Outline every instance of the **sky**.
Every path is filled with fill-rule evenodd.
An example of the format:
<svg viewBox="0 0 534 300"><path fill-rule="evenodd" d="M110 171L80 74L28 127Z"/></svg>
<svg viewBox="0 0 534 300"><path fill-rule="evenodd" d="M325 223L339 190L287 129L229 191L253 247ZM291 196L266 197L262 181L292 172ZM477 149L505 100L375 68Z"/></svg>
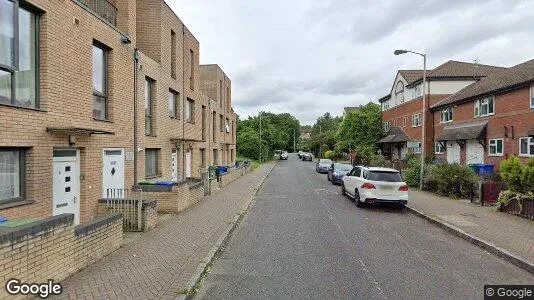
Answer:
<svg viewBox="0 0 534 300"><path fill-rule="evenodd" d="M476 59L479 63L508 67L534 58L534 1L527 0L294 0L165 0L200 42L200 64L218 63L232 81L232 106L241 119L265 111L279 113L288 112L298 118L303 125L314 123L317 118L326 112L341 116L345 106L356 106L373 101L389 93L398 69L422 69L422 57L415 55L393 55L394 49L406 49L427 53L427 67L431 69L449 60L472 62Z"/></svg>

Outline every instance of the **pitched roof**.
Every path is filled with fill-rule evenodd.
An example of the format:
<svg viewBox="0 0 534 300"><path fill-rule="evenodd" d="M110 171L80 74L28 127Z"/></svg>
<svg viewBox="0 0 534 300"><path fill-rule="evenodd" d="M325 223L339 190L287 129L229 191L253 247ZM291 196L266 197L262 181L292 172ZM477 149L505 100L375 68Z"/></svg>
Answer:
<svg viewBox="0 0 534 300"><path fill-rule="evenodd" d="M467 100L473 98L490 94L511 88L534 81L534 59L494 73L468 86L454 94L433 105L431 108L435 108Z"/></svg>
<svg viewBox="0 0 534 300"><path fill-rule="evenodd" d="M435 140L442 141L467 140L472 139L477 139L483 137L485 133L487 122L472 122L468 123L460 124L457 125L445 126L441 135L435 138L437 139Z"/></svg>
<svg viewBox="0 0 534 300"><path fill-rule="evenodd" d="M393 143L409 141L410 139L404 131L399 127L391 127L389 131L387 136L377 141L378 144L383 143Z"/></svg>
<svg viewBox="0 0 534 300"><path fill-rule="evenodd" d="M389 99L391 98L391 94L387 94L389 95L386 95L378 99L379 104L380 103L384 102L384 101Z"/></svg>
<svg viewBox="0 0 534 300"><path fill-rule="evenodd" d="M399 72L404 79L406 80L408 85L421 78L422 78L423 74L423 70L399 70Z"/></svg>

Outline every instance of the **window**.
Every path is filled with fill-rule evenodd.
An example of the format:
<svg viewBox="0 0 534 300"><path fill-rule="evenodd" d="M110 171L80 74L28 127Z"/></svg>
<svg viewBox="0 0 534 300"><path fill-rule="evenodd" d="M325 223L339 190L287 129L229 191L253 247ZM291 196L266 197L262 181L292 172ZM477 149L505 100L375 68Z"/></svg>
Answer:
<svg viewBox="0 0 534 300"><path fill-rule="evenodd" d="M194 123L194 113L195 113L194 109L195 103L194 105L194 100L187 98L186 107L186 121L190 123Z"/></svg>
<svg viewBox="0 0 534 300"><path fill-rule="evenodd" d="M419 146L415 148L411 148L413 149L413 153L421 153L421 142L419 142L418 145Z"/></svg>
<svg viewBox="0 0 534 300"><path fill-rule="evenodd" d="M205 167L206 166L205 155L205 149L199 149L200 153L200 155L201 167Z"/></svg>
<svg viewBox="0 0 534 300"><path fill-rule="evenodd" d="M230 119L226 118L225 129L226 127L226 133L230 133L230 127L229 120Z"/></svg>
<svg viewBox="0 0 534 300"><path fill-rule="evenodd" d="M388 132L389 131L391 127L389 121L385 121L387 122L384 122L384 126L382 127L384 127L384 131Z"/></svg>
<svg viewBox="0 0 534 300"><path fill-rule="evenodd" d="M532 137L523 137L519 139L519 155L522 156L534 156L534 138Z"/></svg>
<svg viewBox="0 0 534 300"><path fill-rule="evenodd" d="M217 125L216 120L217 122L216 112L214 111L212 115L213 133L213 141L216 142L217 138L216 140L217 135L216 132L217 128Z"/></svg>
<svg viewBox="0 0 534 300"><path fill-rule="evenodd" d="M226 87L226 107L228 112L230 112L231 108L230 93L230 88L228 87Z"/></svg>
<svg viewBox="0 0 534 300"><path fill-rule="evenodd" d="M172 29L171 31L171 72L171 76L172 78L176 78L176 38L176 34Z"/></svg>
<svg viewBox="0 0 534 300"><path fill-rule="evenodd" d="M20 149L0 148L0 204L24 199L25 195L25 151Z"/></svg>
<svg viewBox="0 0 534 300"><path fill-rule="evenodd" d="M159 176L159 153L160 149L150 148L146 148L145 151L145 176L146 178Z"/></svg>
<svg viewBox="0 0 534 300"><path fill-rule="evenodd" d="M488 98L483 99L479 100L476 100L474 104L474 116L477 117L481 117L491 115L495 114L494 113L494 100L493 96Z"/></svg>
<svg viewBox="0 0 534 300"><path fill-rule="evenodd" d="M22 107L35 108L39 108L38 97L38 68L37 64L38 60L38 23L39 17L35 14L24 8L19 6L24 4L17 1L13 1L0 0L0 104L4 104Z"/></svg>
<svg viewBox="0 0 534 300"><path fill-rule="evenodd" d="M218 163L218 151L217 149L213 149L213 165L217 165Z"/></svg>
<svg viewBox="0 0 534 300"><path fill-rule="evenodd" d="M170 117L173 118L179 118L179 109L178 105L179 101L179 93L176 92L172 90L169 90L168 97L168 112Z"/></svg>
<svg viewBox="0 0 534 300"><path fill-rule="evenodd" d="M402 182L402 178L398 172L382 171L368 171L364 172L364 178L369 180L372 181L393 182Z"/></svg>
<svg viewBox="0 0 534 300"><path fill-rule="evenodd" d="M145 77L145 133L148 137L149 136L153 135L153 101L152 102L153 94L153 83L154 81L148 77Z"/></svg>
<svg viewBox="0 0 534 300"><path fill-rule="evenodd" d="M416 127L421 126L421 115L419 112L418 114L412 115L412 127Z"/></svg>
<svg viewBox="0 0 534 300"><path fill-rule="evenodd" d="M441 110L440 115L441 115L440 119L440 123L452 122L453 120L453 112L452 107L448 107L446 108Z"/></svg>
<svg viewBox="0 0 534 300"><path fill-rule="evenodd" d="M194 87L194 67L195 61L194 54L193 50L190 50L190 87L193 91Z"/></svg>
<svg viewBox="0 0 534 300"><path fill-rule="evenodd" d="M220 80L219 85L219 106L222 110L223 104L223 84L222 80Z"/></svg>
<svg viewBox="0 0 534 300"><path fill-rule="evenodd" d="M500 138L501 139L490 139L489 142L488 155L493 156L502 156L503 154L504 143L504 139Z"/></svg>
<svg viewBox="0 0 534 300"><path fill-rule="evenodd" d="M403 117L403 124L402 122L403 125L401 126L406 127L407 119L407 117Z"/></svg>
<svg viewBox="0 0 534 300"><path fill-rule="evenodd" d="M435 142L435 154L440 154L444 153L444 152L446 149L443 143L437 142Z"/></svg>
<svg viewBox="0 0 534 300"><path fill-rule="evenodd" d="M220 115L219 122L219 124L220 132L224 132L224 128L223 115Z"/></svg>
<svg viewBox="0 0 534 300"><path fill-rule="evenodd" d="M415 99L422 95L421 90L421 84L417 85L412 89L412 98Z"/></svg>
<svg viewBox="0 0 534 300"><path fill-rule="evenodd" d="M92 50L93 62L92 76L93 78L93 118L99 120L106 120L108 116L107 81L107 62L108 50L101 45L94 42Z"/></svg>
<svg viewBox="0 0 534 300"><path fill-rule="evenodd" d="M202 105L201 111L202 115L201 114L202 119L201 122L202 130L201 135L202 133L202 140L205 141L206 139L206 128L207 110L206 106Z"/></svg>
<svg viewBox="0 0 534 300"><path fill-rule="evenodd" d="M530 91L530 108L534 108L534 83L532 86L531 84Z"/></svg>
<svg viewBox="0 0 534 300"><path fill-rule="evenodd" d="M402 81L399 81L396 86L395 92L395 96L396 104L399 104L404 102L404 85Z"/></svg>

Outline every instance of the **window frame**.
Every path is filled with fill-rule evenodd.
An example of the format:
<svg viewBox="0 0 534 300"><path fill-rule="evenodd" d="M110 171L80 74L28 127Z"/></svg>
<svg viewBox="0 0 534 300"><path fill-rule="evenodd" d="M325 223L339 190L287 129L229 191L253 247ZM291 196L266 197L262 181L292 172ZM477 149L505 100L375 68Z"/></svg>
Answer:
<svg viewBox="0 0 534 300"><path fill-rule="evenodd" d="M434 153L437 154L444 154L446 150L446 145L445 147L442 143L438 142L435 142L434 149Z"/></svg>
<svg viewBox="0 0 534 300"><path fill-rule="evenodd" d="M154 86L153 86L155 81L151 78L147 76L145 78L145 135L148 136L154 136L154 110L153 103L154 103L153 99L154 93ZM150 119L150 131L147 130L147 119ZM150 114L147 114L147 108L149 108ZM149 89L148 93L147 91L147 86ZM150 99L147 99L147 95L148 97ZM146 103L149 102L148 104Z"/></svg>
<svg viewBox="0 0 534 300"><path fill-rule="evenodd" d="M450 106L447 107L440 110L440 123L448 123L453 122L453 108Z"/></svg>
<svg viewBox="0 0 534 300"><path fill-rule="evenodd" d="M528 136L526 137L520 137L518 140L519 145L518 151L518 155L521 157L534 157L534 152L530 153L530 149L531 145L534 145L534 137L530 137ZM527 153L522 153L521 148L522 139L523 140L527 139Z"/></svg>
<svg viewBox="0 0 534 300"><path fill-rule="evenodd" d="M153 178L161 176L160 168L159 167L160 153L161 149L159 148L145 148L145 178ZM147 174L147 161L146 156L147 158L147 153L152 152L152 150L155 154L155 173L151 174Z"/></svg>
<svg viewBox="0 0 534 300"><path fill-rule="evenodd" d="M174 111L174 115L172 114L171 113L171 105L170 98L168 98L168 114L170 118L176 119L180 119L179 115L179 103L180 93L175 91L171 89L169 89L168 97L171 97L172 94L172 107Z"/></svg>
<svg viewBox="0 0 534 300"><path fill-rule="evenodd" d="M11 81L10 84L10 96L9 103L0 103L0 105L28 109L41 109L40 102L40 31L40 22L43 11L28 3L17 0L7 0L7 2L13 3L13 46L12 44L13 57L12 66L8 65L0 64L0 70L8 73ZM34 79L35 85L34 89L35 97L33 106L25 106L17 104L17 74L20 70L20 37L20 26L19 21L20 9L24 10L30 14L35 18L35 25L32 29L34 36L33 44L35 47L33 57L35 61L35 68L34 72L35 80Z"/></svg>
<svg viewBox="0 0 534 300"><path fill-rule="evenodd" d="M412 115L412 128L415 128L421 126L421 113L417 113ZM416 116L418 121L417 123L419 124L417 124L414 122L416 118Z"/></svg>
<svg viewBox="0 0 534 300"><path fill-rule="evenodd" d="M0 206L26 200L26 196L27 196L26 192L27 180L26 172L27 154L28 150L27 148L7 147L0 147L0 151L16 151L20 154L18 159L19 161L19 195L20 196L6 199L0 199Z"/></svg>
<svg viewBox="0 0 534 300"><path fill-rule="evenodd" d="M224 117L221 113L219 116L219 126L220 132L224 132Z"/></svg>
<svg viewBox="0 0 534 300"><path fill-rule="evenodd" d="M103 98L104 102L104 118L95 118L93 113L93 120L105 121L109 120L109 74L108 69L109 65L108 61L109 57L109 52L110 48L105 45L97 40L93 40L92 47L95 47L101 49L103 53L103 77L104 75L103 82L103 87L104 93L95 92L94 88L92 92L93 102L93 111L94 109L94 104L95 98L93 97L98 97ZM94 78L91 79L94 81Z"/></svg>
<svg viewBox="0 0 534 300"><path fill-rule="evenodd" d="M195 78L194 69L195 59L194 55L195 55L193 50L191 48L190 50L190 89L193 90L194 90L194 76Z"/></svg>
<svg viewBox="0 0 534 300"><path fill-rule="evenodd" d="M171 73L171 78L176 79L177 68L176 67L176 32L175 32L171 29Z"/></svg>
<svg viewBox="0 0 534 300"><path fill-rule="evenodd" d="M534 84L531 84L530 89L530 108L533 109L534 109Z"/></svg>
<svg viewBox="0 0 534 300"><path fill-rule="evenodd" d="M488 139L488 156L503 156L504 154L504 138L491 138L493 139ZM498 142L501 142L501 150L499 153L498 148ZM495 151L493 154L492 151L492 147L495 147ZM494 143L494 145L491 144Z"/></svg>
<svg viewBox="0 0 534 300"><path fill-rule="evenodd" d="M412 152L415 154L420 154L421 152L421 148L422 144L423 143L419 142L419 146L420 147L416 148L412 148ZM416 149L418 150L416 151L415 149Z"/></svg>
<svg viewBox="0 0 534 300"><path fill-rule="evenodd" d="M390 122L389 121L385 121L383 125L383 128L385 132L388 132L391 128Z"/></svg>
<svg viewBox="0 0 534 300"><path fill-rule="evenodd" d="M192 99L188 97L186 100L186 122L194 124L195 122L195 101Z"/></svg>
<svg viewBox="0 0 534 300"><path fill-rule="evenodd" d="M490 97L486 97L481 99L477 99L474 103L474 118L481 117L491 116L495 114L495 98L496 97L492 96ZM483 103L487 101L487 112L486 114L482 114L482 108L485 104ZM490 114L489 110L490 108L489 103L491 100L491 108L492 112Z"/></svg>

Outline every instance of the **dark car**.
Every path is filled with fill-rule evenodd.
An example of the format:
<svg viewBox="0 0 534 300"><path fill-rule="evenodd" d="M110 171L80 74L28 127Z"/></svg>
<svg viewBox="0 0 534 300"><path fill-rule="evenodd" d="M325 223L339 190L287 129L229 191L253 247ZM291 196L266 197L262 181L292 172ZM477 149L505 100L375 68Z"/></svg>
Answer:
<svg viewBox="0 0 534 300"><path fill-rule="evenodd" d="M302 155L302 160L305 161L312 161L313 157L312 159L312 154L310 153L306 153Z"/></svg>
<svg viewBox="0 0 534 300"><path fill-rule="evenodd" d="M327 175L327 179L333 183L331 184L337 185L341 184L342 181L342 177L352 170L353 166L349 164L337 163L333 163L328 171Z"/></svg>
<svg viewBox="0 0 534 300"><path fill-rule="evenodd" d="M333 162L329 159L319 159L316 164L316 171L319 173L327 173L329 169L330 169Z"/></svg>

